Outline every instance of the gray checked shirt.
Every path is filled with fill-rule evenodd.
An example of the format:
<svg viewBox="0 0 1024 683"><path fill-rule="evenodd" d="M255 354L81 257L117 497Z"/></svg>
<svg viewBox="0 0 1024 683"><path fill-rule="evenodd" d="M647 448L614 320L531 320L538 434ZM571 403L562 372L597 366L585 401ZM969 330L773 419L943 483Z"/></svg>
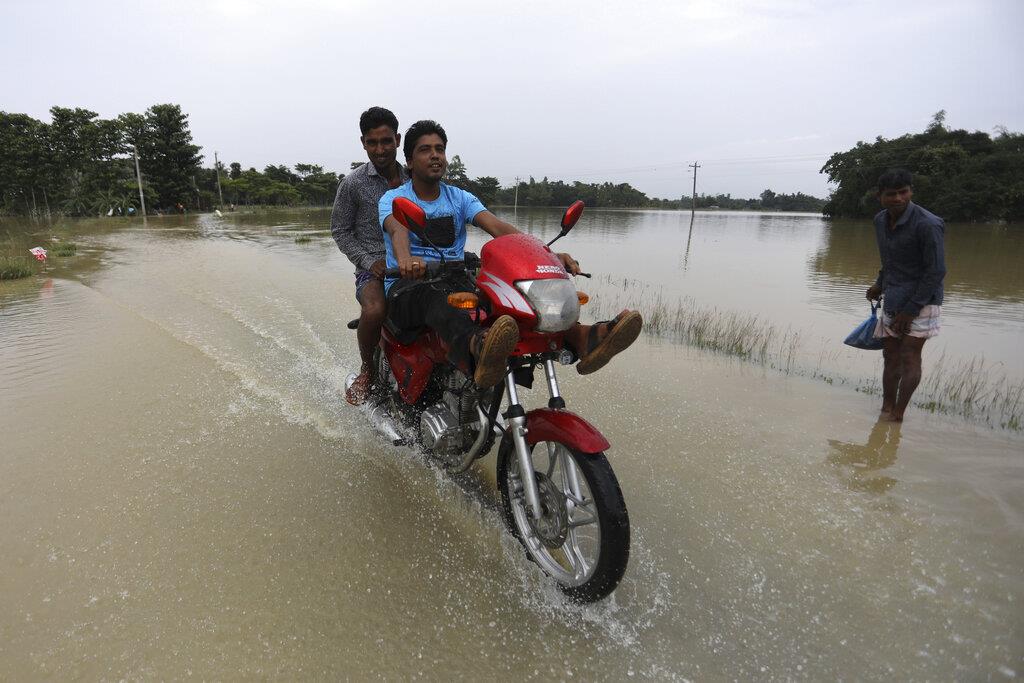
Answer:
<svg viewBox="0 0 1024 683"><path fill-rule="evenodd" d="M331 217L331 233L340 249L356 267L356 272L369 269L375 261L386 258L382 232L378 218L378 203L383 194L390 189L387 179L379 174L372 163L365 163L345 177L339 185ZM399 172L402 182L408 178L400 163Z"/></svg>

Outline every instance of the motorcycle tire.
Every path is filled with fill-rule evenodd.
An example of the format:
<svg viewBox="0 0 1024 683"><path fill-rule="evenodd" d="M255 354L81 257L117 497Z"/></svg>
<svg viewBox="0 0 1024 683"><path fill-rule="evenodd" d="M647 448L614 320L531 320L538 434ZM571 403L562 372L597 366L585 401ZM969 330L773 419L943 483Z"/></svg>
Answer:
<svg viewBox="0 0 1024 683"><path fill-rule="evenodd" d="M519 464L511 438L506 436L502 441L497 460L497 476L506 524L524 547L529 558L556 581L561 591L573 600L586 603L601 600L615 590L624 575L629 557L630 533L628 514L617 478L603 453L583 454L557 442L540 442L533 447L534 476L538 483L544 515L538 523L527 517L519 470ZM568 467L574 468L577 485L574 490Z"/></svg>

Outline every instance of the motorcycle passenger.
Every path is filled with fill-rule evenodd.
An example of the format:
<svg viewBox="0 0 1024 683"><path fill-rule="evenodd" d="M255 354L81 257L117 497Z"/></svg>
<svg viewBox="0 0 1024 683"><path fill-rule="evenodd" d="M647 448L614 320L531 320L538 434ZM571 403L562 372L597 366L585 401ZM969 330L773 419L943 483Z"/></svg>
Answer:
<svg viewBox="0 0 1024 683"><path fill-rule="evenodd" d="M353 405L364 403L373 383L373 354L378 343L386 312L386 302L383 283L385 249L377 215L378 201L389 188L397 187L408 178L395 157L401 138L398 129L398 120L392 112L380 107L371 107L359 117L360 141L370 162L359 167L343 179L338 188L331 218L332 235L341 250L355 266L356 297L361 307L357 334L361 363L360 372L346 392L346 400Z"/></svg>
<svg viewBox="0 0 1024 683"><path fill-rule="evenodd" d="M384 194L379 203L379 218L384 234L387 268L398 268L401 279L385 278L389 318L397 327L407 329L427 326L433 329L449 347L449 361L460 367L473 367L474 382L483 389L493 386L504 378L508 358L518 341L518 327L512 316L502 315L485 331L476 325L466 312L447 305L447 294L469 288L448 284L416 282L425 275L425 262L439 260L435 251L403 226L392 215L392 202L397 196L405 197L424 209L427 221L425 231L428 237L444 254L446 260L463 260L467 233L466 224L471 223L494 237L517 233L517 229L488 211L474 194L442 182L447 166L446 151L447 137L443 128L433 120L415 122L406 133L403 148L411 180ZM630 346L642 330L642 318L638 312L625 310L613 319L587 326L577 323L565 333L565 342L581 358L576 368L580 374L588 374L601 368L616 354ZM557 256L569 274L579 274L579 264L568 254L560 252Z"/></svg>

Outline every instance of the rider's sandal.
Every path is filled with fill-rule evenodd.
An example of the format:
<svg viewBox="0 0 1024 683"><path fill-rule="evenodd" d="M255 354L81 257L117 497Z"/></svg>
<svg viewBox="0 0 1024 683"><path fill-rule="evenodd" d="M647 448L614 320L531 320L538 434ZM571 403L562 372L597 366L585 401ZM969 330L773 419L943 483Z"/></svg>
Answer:
<svg viewBox="0 0 1024 683"><path fill-rule="evenodd" d="M485 389L495 385L505 376L508 358L519 341L518 325L511 316L503 315L496 320L488 330L474 338L474 355L476 362L476 368L474 372L474 381L477 386Z"/></svg>
<svg viewBox="0 0 1024 683"><path fill-rule="evenodd" d="M358 374L351 385L346 390L345 398L347 402L354 406L358 406L364 403L367 399L369 395L372 382L371 374L367 371Z"/></svg>
<svg viewBox="0 0 1024 683"><path fill-rule="evenodd" d="M617 354L629 347L638 337L642 329L642 315L636 311L624 311L609 321L603 321L593 324L588 331L586 346L586 352L580 355L580 360L576 367L579 374L584 375L592 373L602 368ZM598 329L602 325L606 325L606 332L603 337L599 337Z"/></svg>

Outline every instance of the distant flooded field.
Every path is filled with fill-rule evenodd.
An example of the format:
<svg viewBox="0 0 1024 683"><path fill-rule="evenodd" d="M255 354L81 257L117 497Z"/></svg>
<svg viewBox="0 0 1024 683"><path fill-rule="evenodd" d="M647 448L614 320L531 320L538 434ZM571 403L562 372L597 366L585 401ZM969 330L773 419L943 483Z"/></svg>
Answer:
<svg viewBox="0 0 1024 683"><path fill-rule="evenodd" d="M1012 680L1024 671L1024 434L1007 423L1014 389L1024 380L1024 230L1013 226L949 225L943 332L925 346L925 376L960 378L962 391L955 401L944 386L921 387L922 401L947 404L911 408L905 424L876 423L880 356L843 347L840 340L869 313L863 293L877 272L878 260L869 223L828 222L812 215L698 213L642 211L589 211L559 248L572 253L595 278L577 283L592 296L584 322L632 305L645 311L650 329L632 349L595 376L561 372L567 402L606 434L633 526L633 551L624 582L609 601L585 608L566 603L501 527L490 455L459 483L440 476L417 454L383 444L361 413L343 402L344 377L359 364L354 337L344 323L357 313L350 265L325 233L329 211L294 210L125 220L67 221L50 226L0 220L0 246L19 253L33 246L74 241L74 255L52 257L35 276L0 285L0 679L305 678L672 680L765 679ZM558 211L497 211L504 218L548 240L557 233Z"/></svg>
<svg viewBox="0 0 1024 683"><path fill-rule="evenodd" d="M689 213L609 211L589 213L579 229L559 244L601 277L582 285L600 293L599 308L612 315L626 305L644 310L656 333L683 341L697 341L684 328L699 325L721 333L721 344L707 343L710 348L728 347L733 340L749 357L766 365L872 393L878 393L882 354L851 349L840 342L870 311L863 294L879 272L879 260L871 221L828 221L817 215L728 212L700 212L691 226ZM946 231L947 266L941 335L924 346L926 375L915 399L921 406L1019 430L1024 413L1024 288L1024 230L1021 226L949 224ZM551 212L520 212L518 222L547 238L558 233Z"/></svg>

